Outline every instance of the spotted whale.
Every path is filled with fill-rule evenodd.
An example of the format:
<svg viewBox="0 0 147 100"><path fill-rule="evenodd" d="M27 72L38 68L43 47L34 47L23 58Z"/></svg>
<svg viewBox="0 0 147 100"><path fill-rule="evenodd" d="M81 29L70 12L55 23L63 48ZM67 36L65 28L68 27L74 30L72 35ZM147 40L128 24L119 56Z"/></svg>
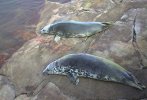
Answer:
<svg viewBox="0 0 147 100"><path fill-rule="evenodd" d="M53 74L62 75L66 75L73 84L78 85L79 81L79 77L91 78L93 79L105 81L110 81L120 83L134 87L138 89L142 90L146 87L140 83L131 72L128 71L119 65L107 59L103 58L88 54L84 53L79 53L77 54L69 54L62 57L52 62L43 70L43 74L46 75Z"/></svg>

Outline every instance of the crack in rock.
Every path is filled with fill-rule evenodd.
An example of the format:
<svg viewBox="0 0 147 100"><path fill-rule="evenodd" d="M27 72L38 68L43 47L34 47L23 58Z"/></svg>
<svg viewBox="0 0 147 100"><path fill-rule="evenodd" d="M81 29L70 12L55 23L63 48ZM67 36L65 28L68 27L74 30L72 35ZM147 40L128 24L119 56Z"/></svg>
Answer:
<svg viewBox="0 0 147 100"><path fill-rule="evenodd" d="M136 54L138 58L140 67L142 69L146 69L147 67L147 66L144 65L143 62L142 54L139 46L137 40L137 36L135 28L136 20L137 15L136 13L133 23L133 28L132 32L133 32L132 40L132 44L134 48Z"/></svg>

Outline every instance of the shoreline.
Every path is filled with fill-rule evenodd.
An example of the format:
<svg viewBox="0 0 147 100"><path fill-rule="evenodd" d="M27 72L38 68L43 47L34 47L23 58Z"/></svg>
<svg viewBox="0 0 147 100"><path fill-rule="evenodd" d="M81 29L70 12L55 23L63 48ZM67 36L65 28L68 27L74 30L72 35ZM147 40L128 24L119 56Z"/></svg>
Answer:
<svg viewBox="0 0 147 100"><path fill-rule="evenodd" d="M11 58L12 55L16 52L18 52L16 51L24 45L22 44L24 44L28 41L36 37L37 35L35 31L36 29L37 24L39 23L40 17L40 13L43 8L44 8L45 2L46 1L42 1L41 4L41 6L37 8L40 9L33 12L35 13L32 14L32 18L30 18L30 22L25 26L25 25L18 30L14 31L10 34L11 37L15 39L15 38L19 41L16 43L14 44L16 45L12 44L15 46L8 48L10 49L2 50L0 52L0 70L5 63L6 63L9 58Z"/></svg>

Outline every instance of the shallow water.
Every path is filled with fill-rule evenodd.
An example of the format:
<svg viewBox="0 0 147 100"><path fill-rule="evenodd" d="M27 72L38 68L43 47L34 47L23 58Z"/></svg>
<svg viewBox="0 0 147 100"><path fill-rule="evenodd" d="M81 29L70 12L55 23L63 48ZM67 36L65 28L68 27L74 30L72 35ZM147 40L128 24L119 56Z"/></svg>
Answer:
<svg viewBox="0 0 147 100"><path fill-rule="evenodd" d="M0 65L13 53L19 48L20 48L23 43L32 38L36 36L35 31L35 27L39 19L39 12L42 7L43 7L44 1L45 0L0 0Z"/></svg>

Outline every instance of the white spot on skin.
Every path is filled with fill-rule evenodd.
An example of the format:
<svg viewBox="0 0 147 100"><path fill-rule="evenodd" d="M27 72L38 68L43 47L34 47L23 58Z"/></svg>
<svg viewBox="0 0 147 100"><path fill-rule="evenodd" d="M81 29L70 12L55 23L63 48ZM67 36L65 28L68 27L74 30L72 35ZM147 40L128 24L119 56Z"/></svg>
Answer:
<svg viewBox="0 0 147 100"><path fill-rule="evenodd" d="M89 77L90 78L97 79L97 74L91 74L90 72Z"/></svg>
<svg viewBox="0 0 147 100"><path fill-rule="evenodd" d="M78 73L79 72L78 69L74 69L76 70L74 72Z"/></svg>
<svg viewBox="0 0 147 100"><path fill-rule="evenodd" d="M97 75L95 74L93 74L93 78L96 79L97 79Z"/></svg>
<svg viewBox="0 0 147 100"><path fill-rule="evenodd" d="M84 76L84 71L83 73L82 71L80 76Z"/></svg>
<svg viewBox="0 0 147 100"><path fill-rule="evenodd" d="M104 78L104 79L109 80L109 76L106 75Z"/></svg>
<svg viewBox="0 0 147 100"><path fill-rule="evenodd" d="M65 72L65 68L64 67L60 69L63 74Z"/></svg>

